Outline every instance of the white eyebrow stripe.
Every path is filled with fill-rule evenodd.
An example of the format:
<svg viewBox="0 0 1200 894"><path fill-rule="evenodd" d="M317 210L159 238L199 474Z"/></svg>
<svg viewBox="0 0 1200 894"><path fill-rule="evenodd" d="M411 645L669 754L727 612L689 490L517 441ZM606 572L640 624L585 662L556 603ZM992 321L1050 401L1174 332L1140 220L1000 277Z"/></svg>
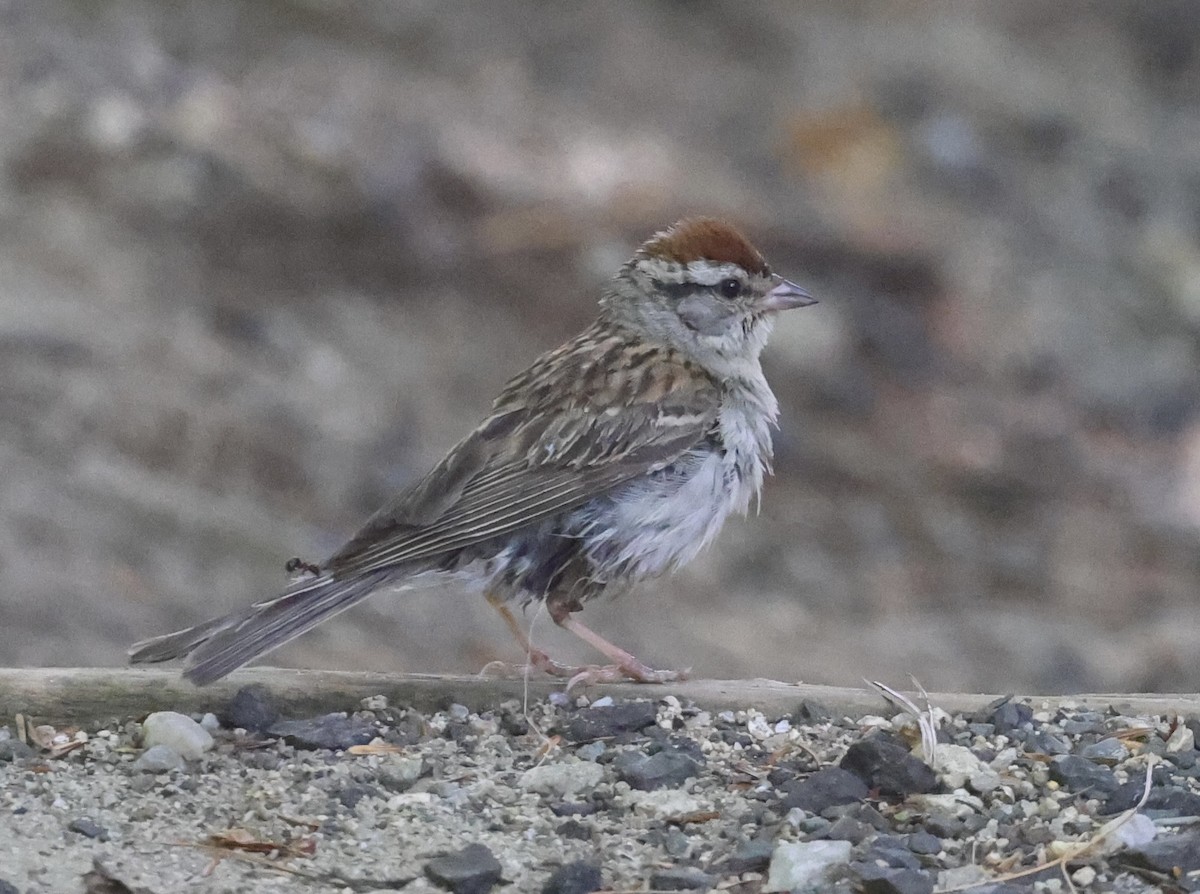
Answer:
<svg viewBox="0 0 1200 894"><path fill-rule="evenodd" d="M734 264L726 264L714 265L706 261L694 261L687 265L688 279L698 284L710 286L716 285L725 279L734 278L740 281L744 279L745 274L739 266Z"/></svg>

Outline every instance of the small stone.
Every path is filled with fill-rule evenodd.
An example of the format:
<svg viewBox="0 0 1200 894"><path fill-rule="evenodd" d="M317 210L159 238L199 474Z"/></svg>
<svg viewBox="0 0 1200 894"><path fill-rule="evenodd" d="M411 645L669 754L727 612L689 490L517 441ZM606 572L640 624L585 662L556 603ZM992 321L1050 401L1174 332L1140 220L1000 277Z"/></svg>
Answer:
<svg viewBox="0 0 1200 894"><path fill-rule="evenodd" d="M601 782L606 774L603 767L593 762L576 760L533 767L523 773L518 783L521 787L534 792L567 800L573 800L581 793L589 791Z"/></svg>
<svg viewBox="0 0 1200 894"><path fill-rule="evenodd" d="M239 689L220 714L220 718L224 726L231 729L240 728L260 735L279 719L280 714L267 687L262 684L250 684Z"/></svg>
<svg viewBox="0 0 1200 894"><path fill-rule="evenodd" d="M895 869L917 869L922 867L920 861L904 841L892 835L882 834L870 842L863 857L863 862L870 862L874 861Z"/></svg>
<svg viewBox="0 0 1200 894"><path fill-rule="evenodd" d="M186 769L186 762L172 749L165 745L154 745L143 752L132 764L132 771L142 773L160 773L172 771L182 771Z"/></svg>
<svg viewBox="0 0 1200 894"><path fill-rule="evenodd" d="M22 760L33 756L34 752L30 746L16 739L9 739L5 740L0 740L0 762L10 762L18 760Z"/></svg>
<svg viewBox="0 0 1200 894"><path fill-rule="evenodd" d="M91 818L85 817L80 817L71 821L68 825L68 830L83 835L88 838L104 841L108 840L108 835L107 830L95 823Z"/></svg>
<svg viewBox="0 0 1200 894"><path fill-rule="evenodd" d="M1071 745L1066 739L1052 734L1044 730L1039 730L1025 738L1026 750L1047 755L1065 755L1071 752Z"/></svg>
<svg viewBox="0 0 1200 894"><path fill-rule="evenodd" d="M400 757L392 760L381 766L376 775L374 781L392 793L402 793L408 791L420 778L425 770L425 764L422 757Z"/></svg>
<svg viewBox="0 0 1200 894"><path fill-rule="evenodd" d="M1086 889L1092 886L1096 878L1096 870L1090 866L1084 866L1071 874L1071 879L1074 884Z"/></svg>
<svg viewBox="0 0 1200 894"><path fill-rule="evenodd" d="M352 784L344 787L337 792L337 801L349 810L354 810L361 800L368 797L383 798L382 793L376 787L365 784Z"/></svg>
<svg viewBox="0 0 1200 894"><path fill-rule="evenodd" d="M386 710L389 705L388 699L385 695L379 694L361 699L359 704L361 709L367 711L378 712Z"/></svg>
<svg viewBox="0 0 1200 894"><path fill-rule="evenodd" d="M295 747L305 749L345 750L355 745L367 745L376 737L377 729L375 722L366 719L351 717L344 713L332 713L320 717L290 721L278 721L265 730L268 735L281 738Z"/></svg>
<svg viewBox="0 0 1200 894"><path fill-rule="evenodd" d="M20 894L20 891L11 883L3 879L0 879L0 894Z"/></svg>
<svg viewBox="0 0 1200 894"><path fill-rule="evenodd" d="M601 869L597 866L583 861L576 861L562 866L553 872L542 889L542 894L588 894L600 890L602 883Z"/></svg>
<svg viewBox="0 0 1200 894"><path fill-rule="evenodd" d="M594 706L577 711L567 722L563 730L564 737L571 742L584 742L615 736L626 731L638 731L656 723L657 717L657 705L648 701L630 701L607 706Z"/></svg>
<svg viewBox="0 0 1200 894"><path fill-rule="evenodd" d="M215 714L208 712L201 717L199 722L201 727L211 735L220 729L220 723Z"/></svg>
<svg viewBox="0 0 1200 894"><path fill-rule="evenodd" d="M1200 832L1181 835L1162 836L1142 846L1132 848L1125 852L1125 860L1132 865L1145 868L1177 878L1182 875L1200 870Z"/></svg>
<svg viewBox="0 0 1200 894"><path fill-rule="evenodd" d="M680 786L688 779L698 775L702 764L692 756L681 751L665 749L649 757L639 752L623 752L612 762L618 778L626 782L633 788L645 791L651 791L659 788Z"/></svg>
<svg viewBox="0 0 1200 894"><path fill-rule="evenodd" d="M581 746L575 750L575 755L582 760L595 761L608 749L603 741L596 741Z"/></svg>
<svg viewBox="0 0 1200 894"><path fill-rule="evenodd" d="M592 826L574 819L568 819L555 828L555 832L561 838L585 841L589 841L593 838L594 831Z"/></svg>
<svg viewBox="0 0 1200 894"><path fill-rule="evenodd" d="M960 745L944 744L938 746L936 753L936 770L943 783L950 789L964 788L971 780L978 780L986 791L990 791L1002 784L999 774L978 758L970 749ZM972 786L977 792L982 789Z"/></svg>
<svg viewBox="0 0 1200 894"><path fill-rule="evenodd" d="M839 766L853 773L865 782L869 788L876 788L884 795L902 798L912 794L934 791L938 786L937 776L929 766L916 758L901 744L887 736L876 734L854 743L848 749Z"/></svg>
<svg viewBox="0 0 1200 894"><path fill-rule="evenodd" d="M1132 849L1145 846L1157 837L1159 829L1150 818L1141 813L1136 813L1128 820L1115 828L1110 836L1113 849L1124 847Z"/></svg>
<svg viewBox="0 0 1200 894"><path fill-rule="evenodd" d="M818 814L831 806L854 803L866 798L869 790L865 782L849 771L838 767L829 767L816 771L805 779L788 781L782 788L784 795L782 804L785 809L799 808L813 814Z"/></svg>
<svg viewBox="0 0 1200 894"><path fill-rule="evenodd" d="M855 867L861 881L861 891L865 894L932 894L934 887L934 879L927 873L918 869L885 867L874 864L860 864Z"/></svg>
<svg viewBox="0 0 1200 894"><path fill-rule="evenodd" d="M959 889L974 888L989 881L991 876L984 868L976 864L967 864L939 871L937 882L937 888L955 890Z"/></svg>
<svg viewBox="0 0 1200 894"><path fill-rule="evenodd" d="M653 791L632 791L629 795L629 801L638 811L662 819L670 819L696 813L708 806L697 798L677 789L662 789Z"/></svg>
<svg viewBox="0 0 1200 894"><path fill-rule="evenodd" d="M791 892L797 890L822 890L829 869L848 863L853 846L847 841L810 841L806 842L786 842L777 844L770 860L767 883L761 890L765 892Z"/></svg>
<svg viewBox="0 0 1200 894"><path fill-rule="evenodd" d="M440 886L457 894L487 894L501 878L501 866L492 853L484 844L470 844L461 851L436 858L426 863L424 870L427 877Z"/></svg>
<svg viewBox="0 0 1200 894"><path fill-rule="evenodd" d="M1173 786L1152 788L1142 811L1151 815L1168 816L1200 816L1200 795ZM1106 815L1120 813L1132 808L1140 801L1144 790L1144 782L1140 780L1133 780L1118 787L1112 792L1099 812Z"/></svg>
<svg viewBox="0 0 1200 894"><path fill-rule="evenodd" d="M656 870L651 874L649 881L650 890L666 891L708 890L714 886L718 879L714 876L708 874L699 869L690 867L682 867Z"/></svg>
<svg viewBox="0 0 1200 894"><path fill-rule="evenodd" d="M739 874L750 871L757 872L766 871L775 848L775 843L766 837L740 841L733 853L726 859L722 867L723 871L730 874Z"/></svg>
<svg viewBox="0 0 1200 894"><path fill-rule="evenodd" d="M1121 762L1129 757L1129 750L1120 740L1113 738L1105 738L1085 746L1079 750L1079 757L1094 761L1104 761Z"/></svg>
<svg viewBox="0 0 1200 894"><path fill-rule="evenodd" d="M832 716L830 710L820 703L809 699L803 699L795 713L796 719L805 723L814 724L829 722Z"/></svg>
<svg viewBox="0 0 1200 894"><path fill-rule="evenodd" d="M936 836L924 831L916 831L907 836L907 846L913 853L921 855L930 855L937 854L942 848L942 841Z"/></svg>
<svg viewBox="0 0 1200 894"><path fill-rule="evenodd" d="M1031 722L1033 713L1031 707L1025 704L1010 701L998 707L986 720L993 724L997 733L1006 734Z"/></svg>
<svg viewBox="0 0 1200 894"><path fill-rule="evenodd" d="M1049 768L1049 778L1062 785L1073 792L1092 791L1107 795L1115 790L1118 784L1111 770L1077 755L1058 755L1051 760Z"/></svg>
<svg viewBox="0 0 1200 894"><path fill-rule="evenodd" d="M149 714L142 725L142 740L144 747L151 748L157 745L164 745L186 760L196 760L213 747L213 738L203 727L189 717L178 712L165 711Z"/></svg>
<svg viewBox="0 0 1200 894"><path fill-rule="evenodd" d="M1167 753L1177 753L1191 751L1195 749L1195 737L1193 731L1187 726L1183 724L1179 724L1167 739L1165 749Z"/></svg>
<svg viewBox="0 0 1200 894"><path fill-rule="evenodd" d="M832 840L848 841L853 844L859 844L875 831L869 826L849 816L843 815L833 822L827 833L828 838Z"/></svg>

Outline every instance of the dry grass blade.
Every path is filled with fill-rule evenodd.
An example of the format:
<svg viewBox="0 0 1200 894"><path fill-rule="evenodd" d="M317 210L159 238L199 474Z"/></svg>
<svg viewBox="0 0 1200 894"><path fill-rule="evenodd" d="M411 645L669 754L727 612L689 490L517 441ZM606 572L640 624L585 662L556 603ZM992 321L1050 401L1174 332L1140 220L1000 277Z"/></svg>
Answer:
<svg viewBox="0 0 1200 894"><path fill-rule="evenodd" d="M925 761L932 766L936 761L937 735L937 725L933 707L923 686L913 678L913 682L927 703L925 710L920 709L910 698L880 681L864 681L881 692L890 701L910 712L916 719L921 733L922 749Z"/></svg>

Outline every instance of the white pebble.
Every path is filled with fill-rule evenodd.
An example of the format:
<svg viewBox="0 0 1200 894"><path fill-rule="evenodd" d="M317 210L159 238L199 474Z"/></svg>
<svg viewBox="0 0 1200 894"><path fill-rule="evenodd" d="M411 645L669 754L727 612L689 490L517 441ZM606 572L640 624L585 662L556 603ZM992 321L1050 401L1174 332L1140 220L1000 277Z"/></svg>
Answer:
<svg viewBox="0 0 1200 894"><path fill-rule="evenodd" d="M213 740L208 731L189 717L176 712L166 711L151 713L143 723L142 739L144 747L149 748L158 745L165 745L185 760L194 760L213 747Z"/></svg>

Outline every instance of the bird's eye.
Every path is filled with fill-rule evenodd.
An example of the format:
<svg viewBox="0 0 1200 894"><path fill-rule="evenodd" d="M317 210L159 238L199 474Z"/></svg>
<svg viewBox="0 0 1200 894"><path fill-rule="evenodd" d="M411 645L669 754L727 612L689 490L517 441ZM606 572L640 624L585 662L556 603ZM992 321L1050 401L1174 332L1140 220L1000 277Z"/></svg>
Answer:
<svg viewBox="0 0 1200 894"><path fill-rule="evenodd" d="M722 281L719 285L720 292L725 298L730 299L736 298L741 294L742 288L742 283L737 278L729 278Z"/></svg>

